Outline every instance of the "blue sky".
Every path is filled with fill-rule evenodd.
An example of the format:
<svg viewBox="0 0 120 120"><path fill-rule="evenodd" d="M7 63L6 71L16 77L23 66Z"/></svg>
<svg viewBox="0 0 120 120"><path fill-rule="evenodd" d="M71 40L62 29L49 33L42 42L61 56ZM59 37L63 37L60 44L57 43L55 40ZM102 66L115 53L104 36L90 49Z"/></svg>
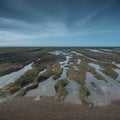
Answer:
<svg viewBox="0 0 120 120"><path fill-rule="evenodd" d="M120 12L119 14L120 8L120 0L0 0L0 46L120 46Z"/></svg>

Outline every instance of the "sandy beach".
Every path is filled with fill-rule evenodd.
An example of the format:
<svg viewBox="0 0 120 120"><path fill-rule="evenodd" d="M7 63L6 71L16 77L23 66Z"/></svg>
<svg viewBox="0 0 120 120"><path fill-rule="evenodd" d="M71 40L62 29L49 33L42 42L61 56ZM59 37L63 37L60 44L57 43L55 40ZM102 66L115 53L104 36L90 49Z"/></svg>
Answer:
<svg viewBox="0 0 120 120"><path fill-rule="evenodd" d="M120 100L115 101L110 104L110 105L102 107L89 108L88 106L84 105L80 105L69 103L64 102L60 102L53 100L53 97L42 97L41 100L38 101L34 100L34 97L18 97L13 100L5 102L0 104L0 120L119 120L120 118Z"/></svg>

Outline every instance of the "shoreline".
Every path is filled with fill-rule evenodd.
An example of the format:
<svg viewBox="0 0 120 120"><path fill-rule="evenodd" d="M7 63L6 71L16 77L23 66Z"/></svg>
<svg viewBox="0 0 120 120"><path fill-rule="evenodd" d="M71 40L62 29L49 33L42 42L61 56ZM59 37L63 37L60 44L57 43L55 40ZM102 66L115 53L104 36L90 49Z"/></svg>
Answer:
<svg viewBox="0 0 120 120"><path fill-rule="evenodd" d="M83 103L82 104L78 104L74 102L64 101L66 100L60 100L62 101L55 100L54 96L38 96L40 95L36 96L37 95L33 96L20 96L16 94L20 94L18 93L17 93L14 95L5 97L0 99L1 101L0 102L0 106L2 104L11 103L9 102L14 102L14 100L18 100L19 98L23 100L26 99L30 100L29 99L34 101L32 102L40 102L48 99L49 101L49 98L51 102L60 103L73 105L80 106L85 106L91 109L91 108L95 109L93 108L100 108L109 106L117 102L120 102L120 99L113 100L108 104L96 106L95 105L92 107L87 104ZM36 98L41 98L37 100L36 99Z"/></svg>

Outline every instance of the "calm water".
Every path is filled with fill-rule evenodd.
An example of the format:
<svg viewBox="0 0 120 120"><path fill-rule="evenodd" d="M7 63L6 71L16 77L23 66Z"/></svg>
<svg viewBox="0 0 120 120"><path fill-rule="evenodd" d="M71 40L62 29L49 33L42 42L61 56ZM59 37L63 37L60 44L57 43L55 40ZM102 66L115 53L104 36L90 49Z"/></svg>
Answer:
<svg viewBox="0 0 120 120"><path fill-rule="evenodd" d="M31 69L32 69L32 65L34 63L32 63L28 65L27 65L23 68L19 70L6 75L0 77L0 88L7 84L11 83L12 82L13 82L19 78L21 77L19 76L21 76L27 71Z"/></svg>

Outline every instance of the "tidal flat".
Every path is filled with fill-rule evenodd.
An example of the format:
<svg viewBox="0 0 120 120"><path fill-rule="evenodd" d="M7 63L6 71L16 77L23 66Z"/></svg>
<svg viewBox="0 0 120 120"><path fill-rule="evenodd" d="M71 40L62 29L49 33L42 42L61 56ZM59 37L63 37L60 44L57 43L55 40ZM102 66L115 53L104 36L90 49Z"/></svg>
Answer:
<svg viewBox="0 0 120 120"><path fill-rule="evenodd" d="M118 53L120 53L120 48L89 48L69 47L58 48L52 47L43 47L19 48L0 48L0 102L8 101L13 99L19 96L27 97L44 96L48 96L53 98L53 100L66 102L79 105L87 105L88 107L103 106L109 105L113 101L120 99L120 56ZM118 50L116 54L116 49Z"/></svg>

